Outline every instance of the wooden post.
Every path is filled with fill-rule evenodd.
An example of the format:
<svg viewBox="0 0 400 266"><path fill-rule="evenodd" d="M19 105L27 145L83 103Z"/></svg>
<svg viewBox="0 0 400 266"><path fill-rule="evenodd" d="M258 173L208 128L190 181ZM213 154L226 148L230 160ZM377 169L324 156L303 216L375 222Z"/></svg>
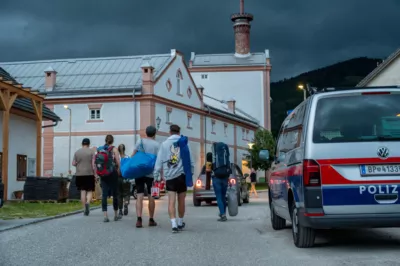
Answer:
<svg viewBox="0 0 400 266"><path fill-rule="evenodd" d="M3 111L3 125L2 123L3 130L3 134L2 143L3 147L2 166L2 179L4 186L4 201L7 201L8 197L8 169L9 163L8 165L9 151L9 128L10 110L14 102L18 95L15 93L11 93L5 89L1 89L0 96L1 108Z"/></svg>
<svg viewBox="0 0 400 266"><path fill-rule="evenodd" d="M41 176L41 169L42 161L41 159L42 155L41 150L42 152L42 120L43 106L43 102L37 101L33 99L31 99L32 105L34 109L36 116L36 133L37 137L36 146L36 174L37 176Z"/></svg>

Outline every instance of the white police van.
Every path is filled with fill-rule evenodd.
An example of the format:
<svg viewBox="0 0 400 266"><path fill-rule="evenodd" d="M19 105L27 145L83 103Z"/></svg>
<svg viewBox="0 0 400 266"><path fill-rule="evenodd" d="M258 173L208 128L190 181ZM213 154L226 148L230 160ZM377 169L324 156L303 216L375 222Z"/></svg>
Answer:
<svg viewBox="0 0 400 266"><path fill-rule="evenodd" d="M283 122L277 140L276 154L272 156L273 160L269 183L270 187L269 194L271 221L273 229L278 230L285 228L287 220L292 222L293 237L295 246L302 248L314 246L315 229L350 228L400 227L400 203L399 199L400 183L400 87L369 87L367 88L330 88L319 90L310 90L311 96L297 107ZM260 152L260 159L267 160L270 153L265 150Z"/></svg>

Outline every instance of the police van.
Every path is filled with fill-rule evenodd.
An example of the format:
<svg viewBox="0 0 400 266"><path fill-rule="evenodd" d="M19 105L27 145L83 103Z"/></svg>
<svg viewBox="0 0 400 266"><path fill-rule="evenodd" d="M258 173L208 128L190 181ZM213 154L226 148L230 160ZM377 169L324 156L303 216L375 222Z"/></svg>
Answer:
<svg viewBox="0 0 400 266"><path fill-rule="evenodd" d="M400 227L400 203L399 199L400 171L400 87L369 87L367 88L341 88L309 89L311 96L294 109L284 121L279 132L275 154L271 154L266 150L261 151L259 155L262 160L273 159L269 180L269 198L271 222L274 230L284 229L287 221L291 221L294 244L300 248L313 247L315 240L315 229L354 228Z"/></svg>

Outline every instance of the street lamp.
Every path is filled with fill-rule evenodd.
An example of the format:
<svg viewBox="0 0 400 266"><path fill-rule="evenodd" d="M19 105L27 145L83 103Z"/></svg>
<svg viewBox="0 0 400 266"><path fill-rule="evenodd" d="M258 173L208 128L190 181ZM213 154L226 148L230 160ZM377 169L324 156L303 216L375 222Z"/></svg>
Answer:
<svg viewBox="0 0 400 266"><path fill-rule="evenodd" d="M298 89L303 91L304 98L304 102L305 101L307 97L306 96L306 88L305 90L304 85L300 84L299 86L298 84Z"/></svg>
<svg viewBox="0 0 400 266"><path fill-rule="evenodd" d="M255 144L250 142L248 143L249 149L250 150L252 150L252 148L254 145ZM250 152L250 167L252 170L252 156Z"/></svg>
<svg viewBox="0 0 400 266"><path fill-rule="evenodd" d="M158 132L160 126L161 120L160 116L159 118L158 116L156 120L156 126Z"/></svg>
<svg viewBox="0 0 400 266"><path fill-rule="evenodd" d="M69 152L68 163L68 167L69 171L68 172L70 176L71 174L71 129L72 121L71 123L72 119L72 110L67 106L69 105L64 105L64 107L65 109L69 110Z"/></svg>

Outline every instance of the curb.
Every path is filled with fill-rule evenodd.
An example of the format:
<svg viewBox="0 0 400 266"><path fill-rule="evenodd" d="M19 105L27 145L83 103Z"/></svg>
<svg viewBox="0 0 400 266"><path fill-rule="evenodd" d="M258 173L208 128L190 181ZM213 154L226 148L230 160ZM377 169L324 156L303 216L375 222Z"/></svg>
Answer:
<svg viewBox="0 0 400 266"><path fill-rule="evenodd" d="M29 222L11 227L4 229L0 229L0 233L15 229L23 227L30 225L39 223L47 221L61 218L74 215L76 214L83 213L83 210L78 210L80 211L75 211L67 213L60 214L55 216L46 217L38 220ZM101 209L101 206L98 206L90 208L90 211L98 209Z"/></svg>
<svg viewBox="0 0 400 266"><path fill-rule="evenodd" d="M256 189L257 193L262 192L268 192L268 189L263 189L265 190L257 190Z"/></svg>

